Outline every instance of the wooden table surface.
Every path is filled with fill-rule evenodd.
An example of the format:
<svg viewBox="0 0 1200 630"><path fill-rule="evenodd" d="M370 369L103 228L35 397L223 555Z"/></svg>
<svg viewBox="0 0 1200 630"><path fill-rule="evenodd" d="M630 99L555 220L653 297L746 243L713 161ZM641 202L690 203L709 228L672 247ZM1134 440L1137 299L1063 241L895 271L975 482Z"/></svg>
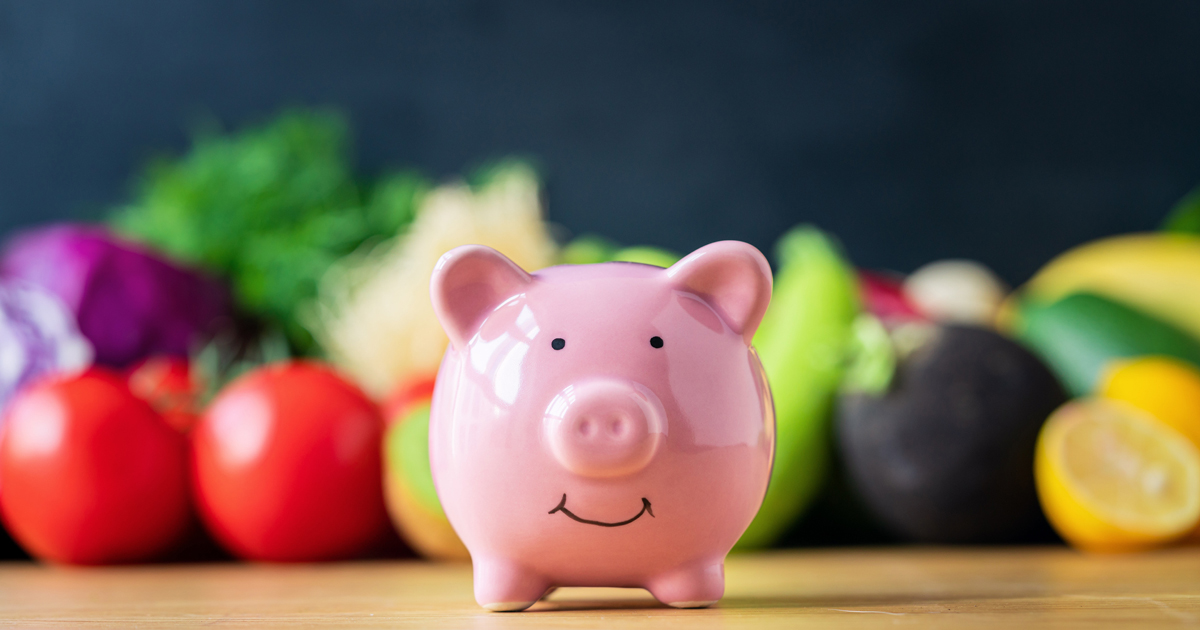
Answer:
<svg viewBox="0 0 1200 630"><path fill-rule="evenodd" d="M1200 548L1173 549L1138 555L1104 557L1086 556L1058 547L1040 548L811 550L732 556L727 563L727 596L713 609L676 611L656 604L644 591L620 589L561 589L526 613L488 613L472 601L470 566L409 561L298 565L214 564L79 568L0 562L0 626L93 628L227 627L552 628L780 628L955 627L1019 629L1087 627L1157 628L1200 625Z"/></svg>

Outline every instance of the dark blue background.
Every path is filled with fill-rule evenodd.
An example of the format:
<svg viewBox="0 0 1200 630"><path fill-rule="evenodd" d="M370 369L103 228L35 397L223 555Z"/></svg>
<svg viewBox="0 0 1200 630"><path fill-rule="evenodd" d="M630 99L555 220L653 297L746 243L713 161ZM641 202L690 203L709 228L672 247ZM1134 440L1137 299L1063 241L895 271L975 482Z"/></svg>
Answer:
<svg viewBox="0 0 1200 630"><path fill-rule="evenodd" d="M837 233L859 265L909 270L930 259L954 256L980 258L1011 281L1021 281L1056 252L1095 236L1156 227L1169 206L1200 180L1200 2L949 1L918 4L829 0L809 2L558 2L44 1L0 0L0 231L54 218L95 217L126 196L136 167L155 152L183 150L196 117L207 113L233 125L261 120L288 104L329 104L345 109L357 130L359 163L368 173L389 166L415 166L441 178L510 152L534 156L545 167L550 217L573 233L597 232L627 243L653 243L685 251L716 239L739 238L768 249L787 226L810 221Z"/></svg>

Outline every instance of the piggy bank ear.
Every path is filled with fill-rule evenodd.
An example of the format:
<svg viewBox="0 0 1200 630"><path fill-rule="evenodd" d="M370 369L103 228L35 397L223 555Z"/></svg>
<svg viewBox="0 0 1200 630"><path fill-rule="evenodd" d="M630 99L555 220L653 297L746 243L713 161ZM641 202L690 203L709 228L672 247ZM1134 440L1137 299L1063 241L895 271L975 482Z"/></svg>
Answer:
<svg viewBox="0 0 1200 630"><path fill-rule="evenodd" d="M688 255L667 270L668 277L678 289L695 294L713 307L730 327L750 343L769 304L772 288L772 274L766 258L754 247L746 243L735 241L722 241L705 246Z"/></svg>
<svg viewBox="0 0 1200 630"><path fill-rule="evenodd" d="M456 248L443 255L436 265L431 278L431 300L436 315L456 350L464 347L486 315L507 299L521 292L532 280L530 275L498 251L482 245L469 245Z"/></svg>

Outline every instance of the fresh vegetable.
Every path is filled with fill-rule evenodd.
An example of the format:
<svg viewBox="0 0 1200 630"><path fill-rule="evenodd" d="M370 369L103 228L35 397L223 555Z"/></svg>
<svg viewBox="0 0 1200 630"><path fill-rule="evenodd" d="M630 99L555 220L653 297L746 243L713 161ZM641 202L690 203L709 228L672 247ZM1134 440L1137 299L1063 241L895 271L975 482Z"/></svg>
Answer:
<svg viewBox="0 0 1200 630"><path fill-rule="evenodd" d="M927 264L912 273L904 282L904 294L920 311L936 322L992 326L998 311L1008 292L1007 287L991 270L977 262L969 260L943 260Z"/></svg>
<svg viewBox="0 0 1200 630"><path fill-rule="evenodd" d="M95 367L79 375L42 380L23 390L12 402L7 422L0 431L0 476L3 481L0 503L6 525L16 540L35 557L57 562L91 564L131 562L159 558L183 538L190 520L185 437L164 423L145 402L132 395L123 378Z"/></svg>
<svg viewBox="0 0 1200 630"><path fill-rule="evenodd" d="M858 270L858 280L863 308L883 322L888 324L909 321L922 321L926 318L903 291L903 277L887 272Z"/></svg>
<svg viewBox="0 0 1200 630"><path fill-rule="evenodd" d="M759 548L773 543L798 519L823 483L829 458L829 429L831 409L851 347L853 323L859 312L857 277L829 238L812 227L799 227L786 234L777 246L780 268L776 276L771 304L753 341L771 385L776 411L776 451L770 485L760 511L738 543L740 549Z"/></svg>
<svg viewBox="0 0 1200 630"><path fill-rule="evenodd" d="M1016 539L1038 524L1038 509L1033 476L1034 444L1043 420L1067 398L1056 378L1035 356L1016 343L990 330L975 327L924 325L924 342L902 355L890 388L884 393L847 393L839 404L838 435L841 456L850 479L867 508L894 533L907 540L938 543L991 542Z"/></svg>
<svg viewBox="0 0 1200 630"><path fill-rule="evenodd" d="M280 561L313 561L355 557L381 543L388 527L382 489L381 442L384 424L375 405L356 388L325 366L308 361L292 361L260 368L233 382L214 399L191 434L192 478L199 513L209 530L220 543L237 556L248 559Z"/></svg>
<svg viewBox="0 0 1200 630"><path fill-rule="evenodd" d="M895 375L898 353L886 327L879 318L868 312L863 312L854 321L845 371L839 389L847 392L880 395L886 392ZM910 323L899 325L896 329L901 336L910 327L927 328L922 325Z"/></svg>
<svg viewBox="0 0 1200 630"><path fill-rule="evenodd" d="M629 262L645 264L666 268L670 267L681 258L678 254L660 248L649 246L636 246L620 249L614 253L611 260L617 262Z"/></svg>
<svg viewBox="0 0 1200 630"><path fill-rule="evenodd" d="M1127 551L1160 545L1178 539L1194 529L1200 518L1200 452L1184 435L1157 421L1144 412L1122 402L1086 398L1063 406L1047 421L1037 442L1036 477L1040 501L1050 522L1064 539L1080 549L1102 552Z"/></svg>
<svg viewBox="0 0 1200 630"><path fill-rule="evenodd" d="M224 329L194 355L188 365L189 377L198 392L197 398L202 402L211 400L230 383L247 373L269 364L287 361L296 358L288 341L279 329L269 327L255 330L235 329Z"/></svg>
<svg viewBox="0 0 1200 630"><path fill-rule="evenodd" d="M302 322L304 305L316 295L319 280L336 261L370 241L391 237L408 225L427 184L411 172L386 175L368 187L358 183L352 170L345 122L334 114L316 111L292 111L267 124L229 135L207 132L196 136L191 151L182 158L161 160L151 165L141 177L139 197L113 214L112 223L123 234L151 245L179 260L229 278L239 308L283 330L298 353L312 351L312 337Z"/></svg>
<svg viewBox="0 0 1200 630"><path fill-rule="evenodd" d="M653 246L637 246L622 248L608 239L593 235L586 235L574 239L562 248L559 261L564 264L591 264L616 261L642 263L666 268L678 261L681 257L673 252Z"/></svg>
<svg viewBox="0 0 1200 630"><path fill-rule="evenodd" d="M560 249L559 262L563 264L591 264L609 262L620 248L616 243L596 235L583 235L572 240Z"/></svg>
<svg viewBox="0 0 1200 630"><path fill-rule="evenodd" d="M1073 293L1091 293L1123 303L1200 338L1200 236L1180 233L1148 233L1111 237L1083 245L1058 256L1037 273L1018 293L1020 302L1052 303Z"/></svg>
<svg viewBox="0 0 1200 630"><path fill-rule="evenodd" d="M1085 395L1093 390L1106 364L1114 359L1152 354L1172 356L1200 366L1200 342L1172 325L1134 308L1101 296L1087 293L1076 293L1052 303L1027 302L1021 306L1013 330L1020 339L1044 358L1074 396Z"/></svg>
<svg viewBox="0 0 1200 630"><path fill-rule="evenodd" d="M396 416L391 420L385 437L386 459L385 488L389 513L394 524L414 550L426 557L444 560L469 560L469 553L451 526L442 508L434 486L429 458L428 438L431 389L426 387L433 379L419 381L404 389L412 395L407 402L397 408Z"/></svg>
<svg viewBox="0 0 1200 630"><path fill-rule="evenodd" d="M78 330L73 316L57 298L41 289L23 282L0 282L0 411L4 408L11 397L23 386L44 375L77 372L91 363L92 347Z"/></svg>
<svg viewBox="0 0 1200 630"><path fill-rule="evenodd" d="M475 243L495 247L523 268L535 270L555 263L558 249L542 219L537 179L531 168L515 162L495 166L478 190L452 184L437 189L424 198L417 218L407 233L361 255L351 256L334 268L322 283L319 303L313 318L313 330L333 361L371 395L382 397L407 380L437 371L448 341L433 312L429 296L429 280L435 265L443 254L456 246Z"/></svg>
<svg viewBox="0 0 1200 630"><path fill-rule="evenodd" d="M212 279L170 263L139 246L119 240L99 227L60 223L19 235L9 243L0 260L0 278L32 284L52 294L72 313L82 335L92 344L96 363L120 368L153 354L185 356L229 315L229 301L225 287Z"/></svg>
<svg viewBox="0 0 1200 630"><path fill-rule="evenodd" d="M199 418L199 399L202 388L193 378L191 367L187 360L168 356L155 356L135 364L127 373L127 382L133 394L149 403L168 425L182 432L188 431Z"/></svg>

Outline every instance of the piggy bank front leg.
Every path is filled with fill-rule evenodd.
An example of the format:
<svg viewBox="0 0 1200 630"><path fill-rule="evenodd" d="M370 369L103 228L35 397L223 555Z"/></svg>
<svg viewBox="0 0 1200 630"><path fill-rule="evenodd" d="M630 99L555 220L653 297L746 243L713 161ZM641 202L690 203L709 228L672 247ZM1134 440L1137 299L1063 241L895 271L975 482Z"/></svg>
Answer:
<svg viewBox="0 0 1200 630"><path fill-rule="evenodd" d="M479 605L489 610L497 612L512 612L524 610L532 605L547 593L550 585L545 578L510 560L500 558L474 557L473 564L475 597Z"/></svg>
<svg viewBox="0 0 1200 630"><path fill-rule="evenodd" d="M709 606L715 603L724 595L724 571L723 562L691 565L656 576L647 583L646 588L660 602L676 608L700 608Z"/></svg>

